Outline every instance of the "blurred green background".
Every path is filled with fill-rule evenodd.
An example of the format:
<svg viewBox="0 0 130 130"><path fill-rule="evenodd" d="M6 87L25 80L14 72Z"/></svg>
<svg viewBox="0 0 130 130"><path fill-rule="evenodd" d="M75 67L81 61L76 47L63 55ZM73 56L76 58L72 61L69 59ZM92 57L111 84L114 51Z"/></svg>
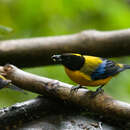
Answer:
<svg viewBox="0 0 130 130"><path fill-rule="evenodd" d="M90 29L105 30L114 30L128 28L130 27L130 0L111 0L107 1L103 0L0 0L0 40L12 39L21 38L38 37L45 36L51 36L68 34L80 32L82 30ZM130 103L130 70L127 70L111 80L105 87L105 92L117 99L128 102ZM63 81L69 83L74 84L66 75L64 71L63 67L58 65L59 66L51 66L31 68L23 68L23 70L36 74L43 76L45 76ZM21 102L35 97L38 95L30 92L26 94L7 89L0 90L0 107L3 107L11 105L17 102ZM124 63L130 63L130 57L124 57L120 58L113 58L113 60Z"/></svg>

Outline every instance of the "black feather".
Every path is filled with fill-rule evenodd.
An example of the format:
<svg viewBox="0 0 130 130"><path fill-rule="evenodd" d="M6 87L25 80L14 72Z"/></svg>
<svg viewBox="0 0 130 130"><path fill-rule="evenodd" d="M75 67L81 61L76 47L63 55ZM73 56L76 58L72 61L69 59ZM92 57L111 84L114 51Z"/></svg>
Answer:
<svg viewBox="0 0 130 130"><path fill-rule="evenodd" d="M61 62L63 65L71 70L80 70L83 65L85 61L84 57L82 56L80 56L74 55L70 53L66 53L61 55L61 60L62 58Z"/></svg>
<svg viewBox="0 0 130 130"><path fill-rule="evenodd" d="M93 80L105 79L106 78L110 76L113 76L122 71L122 68L114 62L110 60L104 59L103 58L103 63L99 65L95 71L93 72L91 76Z"/></svg>

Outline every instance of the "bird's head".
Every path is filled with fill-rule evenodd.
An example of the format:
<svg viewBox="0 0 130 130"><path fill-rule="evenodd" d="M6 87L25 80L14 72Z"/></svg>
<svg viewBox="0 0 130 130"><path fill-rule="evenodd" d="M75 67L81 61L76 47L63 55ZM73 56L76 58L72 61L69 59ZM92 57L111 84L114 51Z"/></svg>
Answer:
<svg viewBox="0 0 130 130"><path fill-rule="evenodd" d="M83 65L85 61L84 57L80 54L70 53L67 53L59 55L54 55L53 54L52 59L58 63L62 64L66 67L71 70L80 70L80 69Z"/></svg>

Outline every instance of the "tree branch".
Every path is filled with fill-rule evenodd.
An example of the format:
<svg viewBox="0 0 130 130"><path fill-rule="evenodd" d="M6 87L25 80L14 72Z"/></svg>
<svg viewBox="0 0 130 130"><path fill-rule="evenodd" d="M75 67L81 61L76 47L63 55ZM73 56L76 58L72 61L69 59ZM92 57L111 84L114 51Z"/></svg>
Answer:
<svg viewBox="0 0 130 130"><path fill-rule="evenodd" d="M93 31L85 31L75 34L62 36L46 37L36 38L24 39L12 40L0 41L0 55L1 63L2 65L8 63L14 64L18 66L19 67L29 67L36 66L53 64L50 57L54 54L60 53L71 52L93 55L105 57L118 56L129 55L130 53L130 29L127 30L113 31L102 32L98 31L91 30Z"/></svg>
<svg viewBox="0 0 130 130"><path fill-rule="evenodd" d="M77 105L92 111L100 114L104 116L115 120L128 121L130 120L130 104L115 100L103 93L99 94L95 97L91 97L93 92L86 89L81 89L76 93L70 94L70 90L72 86L72 85L67 84L56 80L50 79L43 77L37 76L23 71L12 65L7 65L3 67L0 67L0 72L6 75L7 79L12 80L13 83L18 86L24 89L34 92L51 97L54 99L55 98L72 103L77 104Z"/></svg>
<svg viewBox="0 0 130 130"><path fill-rule="evenodd" d="M0 129L5 129L5 128L9 130L11 129L15 129L16 127L20 127L25 123L29 121L35 120L39 118L41 117L39 116L43 116L49 113L51 113L51 111L56 112L56 110L59 106L61 108L60 104L57 104L59 103L42 97L40 97L27 101L20 103L18 103L10 107L5 108L1 109L0 110Z"/></svg>
<svg viewBox="0 0 130 130"><path fill-rule="evenodd" d="M102 127L101 122L98 122L100 118L96 115L93 112L92 114L87 111L83 110L81 111L81 108L79 111L79 107L76 106L71 104L71 105L60 101L48 99L42 96L39 96L39 97L20 103L18 103L10 107L0 109L0 129L4 129L9 130L19 128L22 130L29 128L50 129L55 129L57 128L56 127L56 125L60 127L58 129L64 129L64 128L73 130L82 128L83 129L92 128L96 130L102 129L106 129L106 128L110 130L114 128L111 127L111 128L105 125L105 122L103 122L103 126ZM123 124L123 126L120 121L120 123L118 122L119 123L114 123L115 124L117 128L117 124L118 126L117 130L120 126L123 127L127 125ZM82 115L82 111L85 113L86 112L86 116L84 115ZM109 123L114 124L111 122L109 122ZM51 122L51 124L48 123ZM47 123L44 122L49 122ZM53 128L52 126L53 123ZM59 117L60 115L60 119Z"/></svg>
<svg viewBox="0 0 130 130"><path fill-rule="evenodd" d="M42 96L40 96L34 99L30 100L20 103L18 103L9 107L1 109L0 110L0 129L6 129L8 130L17 128L23 126L23 124L27 123L27 122L42 118L47 115L57 113L64 112L62 111L67 112L67 108L69 108L68 110L72 111L71 105L66 105L62 102L48 99ZM77 110L75 107L75 111ZM56 110L59 109L58 111Z"/></svg>

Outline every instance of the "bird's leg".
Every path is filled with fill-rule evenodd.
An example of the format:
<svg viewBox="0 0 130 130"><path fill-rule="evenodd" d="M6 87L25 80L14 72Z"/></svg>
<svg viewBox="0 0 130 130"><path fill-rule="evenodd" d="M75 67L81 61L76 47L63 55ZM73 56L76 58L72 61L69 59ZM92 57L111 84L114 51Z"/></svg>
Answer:
<svg viewBox="0 0 130 130"><path fill-rule="evenodd" d="M79 88L83 88L82 87L79 83L77 86L73 86L70 91L71 93L76 91L77 92Z"/></svg>
<svg viewBox="0 0 130 130"><path fill-rule="evenodd" d="M104 91L103 90L102 88L105 86L103 85L100 86L100 87L96 89L96 90L92 95L92 97L94 97L98 94Z"/></svg>

